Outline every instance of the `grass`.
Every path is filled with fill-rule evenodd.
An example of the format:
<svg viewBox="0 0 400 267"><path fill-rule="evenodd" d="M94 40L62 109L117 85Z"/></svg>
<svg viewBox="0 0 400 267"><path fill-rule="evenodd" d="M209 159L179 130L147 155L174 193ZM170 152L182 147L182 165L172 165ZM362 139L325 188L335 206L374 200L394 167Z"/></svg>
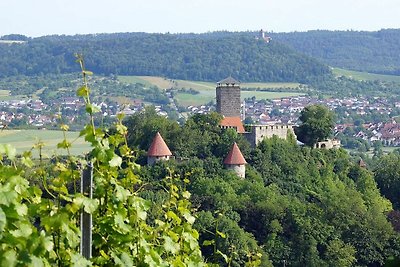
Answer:
<svg viewBox="0 0 400 267"><path fill-rule="evenodd" d="M208 103L211 101L215 101L215 88L212 92L211 90L205 91L201 91L198 95L194 95L186 93L180 93L175 96L179 104L186 107L191 105L193 106L197 106ZM274 99L304 95L303 93L289 92L275 92L253 91L241 91L241 97L243 101L245 97L246 98L250 98L254 96L258 99Z"/></svg>
<svg viewBox="0 0 400 267"><path fill-rule="evenodd" d="M400 84L400 76L376 74L364 72L360 72L348 70L337 68L332 68L333 73L337 76L343 76L355 79L355 80L359 80L370 81L379 80L389 82L399 82Z"/></svg>
<svg viewBox="0 0 400 267"><path fill-rule="evenodd" d="M58 149L57 144L63 140L63 131L39 130L0 130L0 143L6 144L10 144L16 148L18 153L21 153L28 150L31 150L33 146L39 142L43 142L45 146L44 147L42 153L44 157L50 157L53 155L67 155L67 151L64 149ZM81 155L89 151L90 147L88 143L84 141L83 137L79 137L79 132L67 132L67 140L73 144L70 150L72 155ZM38 159L39 153L37 149L32 149L33 157Z"/></svg>
<svg viewBox="0 0 400 267"><path fill-rule="evenodd" d="M191 88L199 92L199 94L178 93L175 97L179 104L179 105L186 106L194 105L196 106L208 103L209 102L215 100L215 94L216 82L189 81L187 80L175 80L152 76L119 76L118 78L121 82L130 83L141 83L148 87L152 86L156 86L162 89L176 88L179 89L184 88L188 89ZM301 87L299 83L271 83L267 82L263 83L258 82L256 83L241 83L241 88L263 89L272 90L268 92L260 91L242 91L241 94L243 99L255 96L258 99L274 99L278 98L302 95L303 94L292 90ZM285 88L290 89L293 91L287 92L270 92L278 88Z"/></svg>

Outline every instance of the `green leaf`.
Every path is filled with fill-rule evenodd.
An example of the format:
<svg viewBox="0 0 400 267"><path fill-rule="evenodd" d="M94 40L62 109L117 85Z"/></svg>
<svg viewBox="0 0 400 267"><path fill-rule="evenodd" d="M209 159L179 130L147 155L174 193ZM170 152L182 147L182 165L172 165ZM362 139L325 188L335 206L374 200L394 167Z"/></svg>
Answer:
<svg viewBox="0 0 400 267"><path fill-rule="evenodd" d="M28 209L26 205L25 204L21 204L17 203L15 207L15 209L17 212L19 216L23 216L27 215Z"/></svg>
<svg viewBox="0 0 400 267"><path fill-rule="evenodd" d="M224 258L225 262L228 263L229 261L228 256L223 253L219 250L217 250L216 253L220 255Z"/></svg>
<svg viewBox="0 0 400 267"><path fill-rule="evenodd" d="M88 260L83 257L83 256L78 253L75 253L71 255L71 262L73 267L83 267L92 266L92 263Z"/></svg>
<svg viewBox="0 0 400 267"><path fill-rule="evenodd" d="M57 148L61 148L66 149L72 146L71 143L64 139L63 141L57 144Z"/></svg>
<svg viewBox="0 0 400 267"><path fill-rule="evenodd" d="M77 96L82 97L86 97L89 93L90 91L88 87L84 86L80 87L77 91Z"/></svg>
<svg viewBox="0 0 400 267"><path fill-rule="evenodd" d="M217 234L218 235L222 238L226 238L226 234L217 230L216 232Z"/></svg>
<svg viewBox="0 0 400 267"><path fill-rule="evenodd" d="M32 226L27 223L20 223L17 230L10 231L11 235L15 237L22 237L26 238L30 236L32 233Z"/></svg>
<svg viewBox="0 0 400 267"><path fill-rule="evenodd" d="M0 204L2 204L6 206L8 206L15 201L18 195L17 192L13 191L9 191L9 187L8 190L3 188L0 188Z"/></svg>
<svg viewBox="0 0 400 267"><path fill-rule="evenodd" d="M186 199L190 199L191 194L190 193L189 191L184 191L182 194L182 196Z"/></svg>
<svg viewBox="0 0 400 267"><path fill-rule="evenodd" d="M123 135L125 135L127 132L127 128L126 126L121 124L117 124L116 127L116 128L118 132L119 133Z"/></svg>
<svg viewBox="0 0 400 267"><path fill-rule="evenodd" d="M1 266L13 267L17 265L17 255L15 251L13 250L7 250L2 256L0 267Z"/></svg>
<svg viewBox="0 0 400 267"><path fill-rule="evenodd" d="M0 154L6 154L9 159L12 160L15 158L16 154L16 149L12 146L9 144L0 144Z"/></svg>
<svg viewBox="0 0 400 267"><path fill-rule="evenodd" d="M23 163L26 167L31 168L32 168L34 164L30 157L22 157L21 159L22 165Z"/></svg>
<svg viewBox="0 0 400 267"><path fill-rule="evenodd" d="M130 231L130 227L125 223L124 218L125 217L120 214L116 214L114 217L115 224L118 228L118 229L122 231L122 233L128 233Z"/></svg>
<svg viewBox="0 0 400 267"><path fill-rule="evenodd" d="M195 221L195 217L190 214L189 212L185 212L183 215L183 216L187 221L189 224L193 224Z"/></svg>
<svg viewBox="0 0 400 267"><path fill-rule="evenodd" d="M98 199L85 198L83 202L84 210L86 212L90 214L92 214L97 208L99 204L99 203Z"/></svg>
<svg viewBox="0 0 400 267"><path fill-rule="evenodd" d="M60 129L64 131L68 131L69 130L69 126L65 124L61 124Z"/></svg>
<svg viewBox="0 0 400 267"><path fill-rule="evenodd" d="M180 223L181 225L181 220L173 211L169 211L166 213L166 217L172 219L174 222L175 220L175 223L179 225Z"/></svg>
<svg viewBox="0 0 400 267"><path fill-rule="evenodd" d="M215 242L215 240L204 240L203 242L203 246L209 246L214 244Z"/></svg>
<svg viewBox="0 0 400 267"><path fill-rule="evenodd" d="M100 112L101 110L97 105L91 104L87 104L86 107L86 112L90 114L92 114Z"/></svg>
<svg viewBox="0 0 400 267"><path fill-rule="evenodd" d="M7 221L6 215L1 207L0 208L0 232L3 232L5 228Z"/></svg>
<svg viewBox="0 0 400 267"><path fill-rule="evenodd" d="M121 186L117 185L115 187L115 195L117 199L123 202L125 202L130 194L129 190L127 190Z"/></svg>
<svg viewBox="0 0 400 267"><path fill-rule="evenodd" d="M91 71L85 70L82 72L86 75L90 75L89 76L93 75L93 72Z"/></svg>
<svg viewBox="0 0 400 267"><path fill-rule="evenodd" d="M30 258L31 262L31 266L38 267L43 267L44 265L43 261L39 258L33 255L31 255Z"/></svg>
<svg viewBox="0 0 400 267"><path fill-rule="evenodd" d="M176 254L179 250L179 243L174 242L170 237L166 236L164 236L164 241L165 241L163 246L167 252L171 252L172 254Z"/></svg>
<svg viewBox="0 0 400 267"><path fill-rule="evenodd" d="M109 161L109 165L112 167L119 167L122 163L122 158L117 155L114 155L112 159Z"/></svg>
<svg viewBox="0 0 400 267"><path fill-rule="evenodd" d="M113 257L114 261L117 266L121 266L128 267L135 266L132 259L131 258L126 252L122 252L119 258L116 254L117 253L112 252L111 255Z"/></svg>

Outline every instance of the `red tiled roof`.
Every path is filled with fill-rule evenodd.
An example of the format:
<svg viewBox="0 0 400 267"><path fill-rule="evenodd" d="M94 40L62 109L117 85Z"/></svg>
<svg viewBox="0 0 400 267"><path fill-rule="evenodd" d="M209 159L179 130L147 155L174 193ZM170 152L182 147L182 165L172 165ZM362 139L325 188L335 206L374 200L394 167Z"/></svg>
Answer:
<svg viewBox="0 0 400 267"><path fill-rule="evenodd" d="M224 164L231 165L242 165L247 163L242 154L239 148L235 142L233 145L231 150L226 157L224 161Z"/></svg>
<svg viewBox="0 0 400 267"><path fill-rule="evenodd" d="M241 117L224 117L220 123L220 126L225 127L229 127L236 128L236 131L239 133L245 133L245 130L240 118Z"/></svg>
<svg viewBox="0 0 400 267"><path fill-rule="evenodd" d="M165 142L161 136L159 132L158 131L152 142L148 151L147 155L155 157L156 156L171 156L172 154Z"/></svg>

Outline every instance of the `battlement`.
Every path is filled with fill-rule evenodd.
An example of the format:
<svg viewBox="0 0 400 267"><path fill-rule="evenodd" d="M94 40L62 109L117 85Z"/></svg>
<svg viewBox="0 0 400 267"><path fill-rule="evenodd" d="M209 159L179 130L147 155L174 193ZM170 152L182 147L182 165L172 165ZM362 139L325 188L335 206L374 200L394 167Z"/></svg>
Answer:
<svg viewBox="0 0 400 267"><path fill-rule="evenodd" d="M294 132L294 125L279 124L276 124L272 125L246 125L246 131L245 136L252 146L254 147L265 138L270 138L274 136L274 135L278 137L286 140L288 136L289 133L293 135L296 139L296 136Z"/></svg>

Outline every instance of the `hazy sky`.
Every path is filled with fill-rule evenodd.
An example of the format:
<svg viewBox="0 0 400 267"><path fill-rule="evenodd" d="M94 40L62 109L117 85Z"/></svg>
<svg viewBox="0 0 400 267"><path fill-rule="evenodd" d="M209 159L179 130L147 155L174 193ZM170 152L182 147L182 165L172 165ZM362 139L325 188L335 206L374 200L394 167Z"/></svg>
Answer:
<svg viewBox="0 0 400 267"><path fill-rule="evenodd" d="M317 29L342 30L378 30L382 28L400 28L400 0L0 0L0 36L5 34L16 33L32 36L39 36L53 34L61 34L127 32L172 32L204 32L220 30L239 31L263 29L276 32L303 31Z"/></svg>

